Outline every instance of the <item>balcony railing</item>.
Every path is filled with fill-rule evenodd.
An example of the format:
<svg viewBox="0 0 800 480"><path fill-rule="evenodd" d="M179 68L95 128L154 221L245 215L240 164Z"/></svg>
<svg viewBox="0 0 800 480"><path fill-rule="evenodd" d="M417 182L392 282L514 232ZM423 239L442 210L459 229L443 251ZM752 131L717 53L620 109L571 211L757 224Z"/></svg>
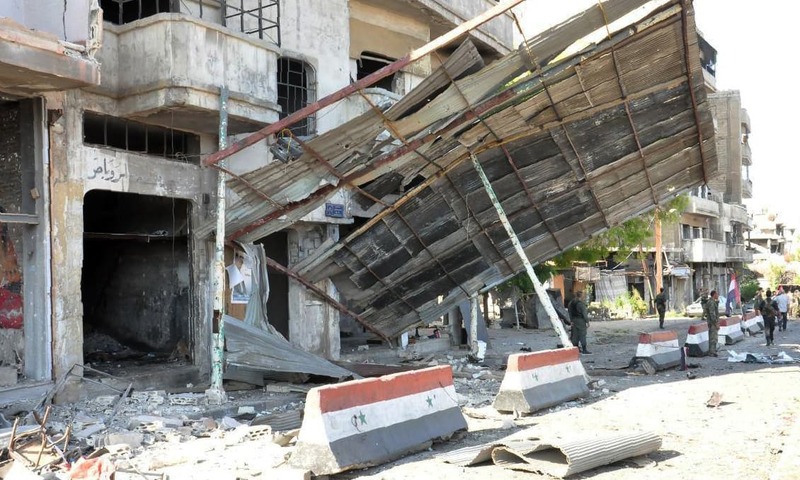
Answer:
<svg viewBox="0 0 800 480"><path fill-rule="evenodd" d="M103 66L103 82L93 92L118 99L119 108L115 115L122 117L148 117L147 123L198 133L218 133L219 87L226 84L230 93L227 105L229 114L229 133L234 134L256 130L278 118L277 91L277 49L274 45L196 17L177 13L162 13L122 25L105 24L105 42L97 55ZM147 65L149 68L130 68L131 65Z"/></svg>
<svg viewBox="0 0 800 480"><path fill-rule="evenodd" d="M751 199L752 197L753 186L752 185L752 181L746 178L742 178L742 198L745 199Z"/></svg>
<svg viewBox="0 0 800 480"><path fill-rule="evenodd" d="M687 208L686 213L691 213L711 217L718 218L720 215L720 210L719 203L713 200L695 196L689 196L689 205Z"/></svg>
<svg viewBox="0 0 800 480"><path fill-rule="evenodd" d="M742 164L744 166L752 166L752 152L749 143L743 143L741 148Z"/></svg>
<svg viewBox="0 0 800 480"><path fill-rule="evenodd" d="M753 260L753 251L746 249L745 245L730 245L726 247L727 253L727 262L738 262L751 263Z"/></svg>
<svg viewBox="0 0 800 480"><path fill-rule="evenodd" d="M707 239L692 239L683 241L684 253L684 260L687 262L702 262L723 263L727 261L727 251L725 242Z"/></svg>

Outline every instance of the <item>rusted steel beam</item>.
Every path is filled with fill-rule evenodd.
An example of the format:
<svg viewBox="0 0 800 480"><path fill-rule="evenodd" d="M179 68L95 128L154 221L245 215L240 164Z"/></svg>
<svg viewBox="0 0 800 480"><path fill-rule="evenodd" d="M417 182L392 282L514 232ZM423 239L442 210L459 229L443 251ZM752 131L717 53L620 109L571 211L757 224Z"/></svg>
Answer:
<svg viewBox="0 0 800 480"><path fill-rule="evenodd" d="M454 120L444 129L414 140L405 145L383 155L363 168L343 177L346 181L353 182L385 165L393 162L404 155L475 118L473 112L466 112ZM331 185L326 185L305 198L296 202L289 203L257 220L251 224L238 230L227 237L228 240L235 240L280 217L296 209L312 203L331 194L340 187ZM482 113L491 109L514 97L517 93L509 89L483 104L475 109L476 113Z"/></svg>
<svg viewBox="0 0 800 480"><path fill-rule="evenodd" d="M681 15L683 40L684 46L684 55L690 96L697 129L698 141L698 147L701 160L704 182L707 184L709 180L706 164L706 160L703 147L704 140L702 132L700 115L698 109L696 96L694 91L693 78L693 70L692 58L690 54L690 49L688 35L688 29L689 23L688 21L687 10L690 6L688 0L681 0Z"/></svg>
<svg viewBox="0 0 800 480"><path fill-rule="evenodd" d="M203 160L202 165L207 166L215 164L223 159L252 145L263 139L280 131L332 104L393 74L412 63L445 46L472 30L478 27L518 5L526 0L506 0L481 14L459 25L445 34L417 49L402 58L359 80L346 86L331 94L244 138L234 143L225 149L210 155Z"/></svg>
<svg viewBox="0 0 800 480"><path fill-rule="evenodd" d="M368 330L374 333L387 342L391 346L393 342L383 333L374 327L359 315L353 312L344 305L329 295L323 290L302 276L291 270L285 267L273 259L266 257L266 262L267 266L276 270L296 280L323 299L340 312L350 316Z"/></svg>

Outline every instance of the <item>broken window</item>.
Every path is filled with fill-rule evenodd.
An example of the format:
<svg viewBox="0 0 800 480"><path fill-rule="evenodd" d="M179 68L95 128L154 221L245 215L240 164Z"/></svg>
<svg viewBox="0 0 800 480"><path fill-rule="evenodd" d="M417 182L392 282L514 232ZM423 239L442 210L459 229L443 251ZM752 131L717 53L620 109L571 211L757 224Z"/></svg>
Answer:
<svg viewBox="0 0 800 480"><path fill-rule="evenodd" d="M283 57L278 59L278 76L277 80L278 102L281 107L280 118L284 118L310 104L316 101L316 81L314 72L311 66L300 60ZM295 135L302 136L311 135L316 132L316 117L311 115L293 124L290 128Z"/></svg>
<svg viewBox="0 0 800 480"><path fill-rule="evenodd" d="M198 135L168 128L144 124L124 119L99 114L86 111L83 118L84 144L98 145L192 163L199 163L199 150L200 140Z"/></svg>
<svg viewBox="0 0 800 480"><path fill-rule="evenodd" d="M133 22L159 13L172 12L178 11L173 0L100 0L100 6L103 11L103 19L114 24L120 25Z"/></svg>
<svg viewBox="0 0 800 480"><path fill-rule="evenodd" d="M393 62L395 60L372 52L363 52L357 62L358 69L357 72L357 79L359 80L377 71ZM395 90L395 73L384 78L372 85L373 88L380 88L394 92Z"/></svg>

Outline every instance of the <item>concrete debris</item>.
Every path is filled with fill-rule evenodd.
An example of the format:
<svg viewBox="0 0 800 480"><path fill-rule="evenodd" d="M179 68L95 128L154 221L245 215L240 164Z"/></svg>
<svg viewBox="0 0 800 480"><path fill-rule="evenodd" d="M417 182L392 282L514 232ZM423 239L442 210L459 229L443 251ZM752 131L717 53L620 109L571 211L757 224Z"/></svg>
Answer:
<svg viewBox="0 0 800 480"><path fill-rule="evenodd" d="M728 354L728 362L735 363L753 363L776 364L783 364L796 363L800 360L794 358L782 351L774 355L746 352L738 353L729 349Z"/></svg>
<svg viewBox="0 0 800 480"><path fill-rule="evenodd" d="M141 446L144 440L144 434L139 432L122 432L118 433L110 433L105 436L102 443L102 446L118 445L122 444L134 448Z"/></svg>
<svg viewBox="0 0 800 480"><path fill-rule="evenodd" d="M0 366L0 387L12 386L17 384L18 372L16 367L10 366Z"/></svg>
<svg viewBox="0 0 800 480"><path fill-rule="evenodd" d="M200 406L208 403L208 401L205 394L185 393L180 394L174 394L168 396L168 401L170 405L195 406Z"/></svg>
<svg viewBox="0 0 800 480"><path fill-rule="evenodd" d="M722 402L722 394L719 392L714 391L708 401L706 402L706 406L711 408L715 408L719 406Z"/></svg>

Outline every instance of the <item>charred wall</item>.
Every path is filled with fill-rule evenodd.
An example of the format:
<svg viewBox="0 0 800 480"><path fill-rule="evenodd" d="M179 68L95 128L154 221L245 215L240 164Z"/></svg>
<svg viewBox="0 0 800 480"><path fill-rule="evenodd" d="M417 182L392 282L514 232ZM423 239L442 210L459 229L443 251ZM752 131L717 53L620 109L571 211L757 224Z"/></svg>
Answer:
<svg viewBox="0 0 800 480"><path fill-rule="evenodd" d="M98 332L110 335L123 344L143 351L167 353L172 352L180 340L190 345L191 332L189 286L190 266L187 237L188 202L174 199L99 191L93 191L86 194L84 206L85 223L84 264L82 282L85 333Z"/></svg>

